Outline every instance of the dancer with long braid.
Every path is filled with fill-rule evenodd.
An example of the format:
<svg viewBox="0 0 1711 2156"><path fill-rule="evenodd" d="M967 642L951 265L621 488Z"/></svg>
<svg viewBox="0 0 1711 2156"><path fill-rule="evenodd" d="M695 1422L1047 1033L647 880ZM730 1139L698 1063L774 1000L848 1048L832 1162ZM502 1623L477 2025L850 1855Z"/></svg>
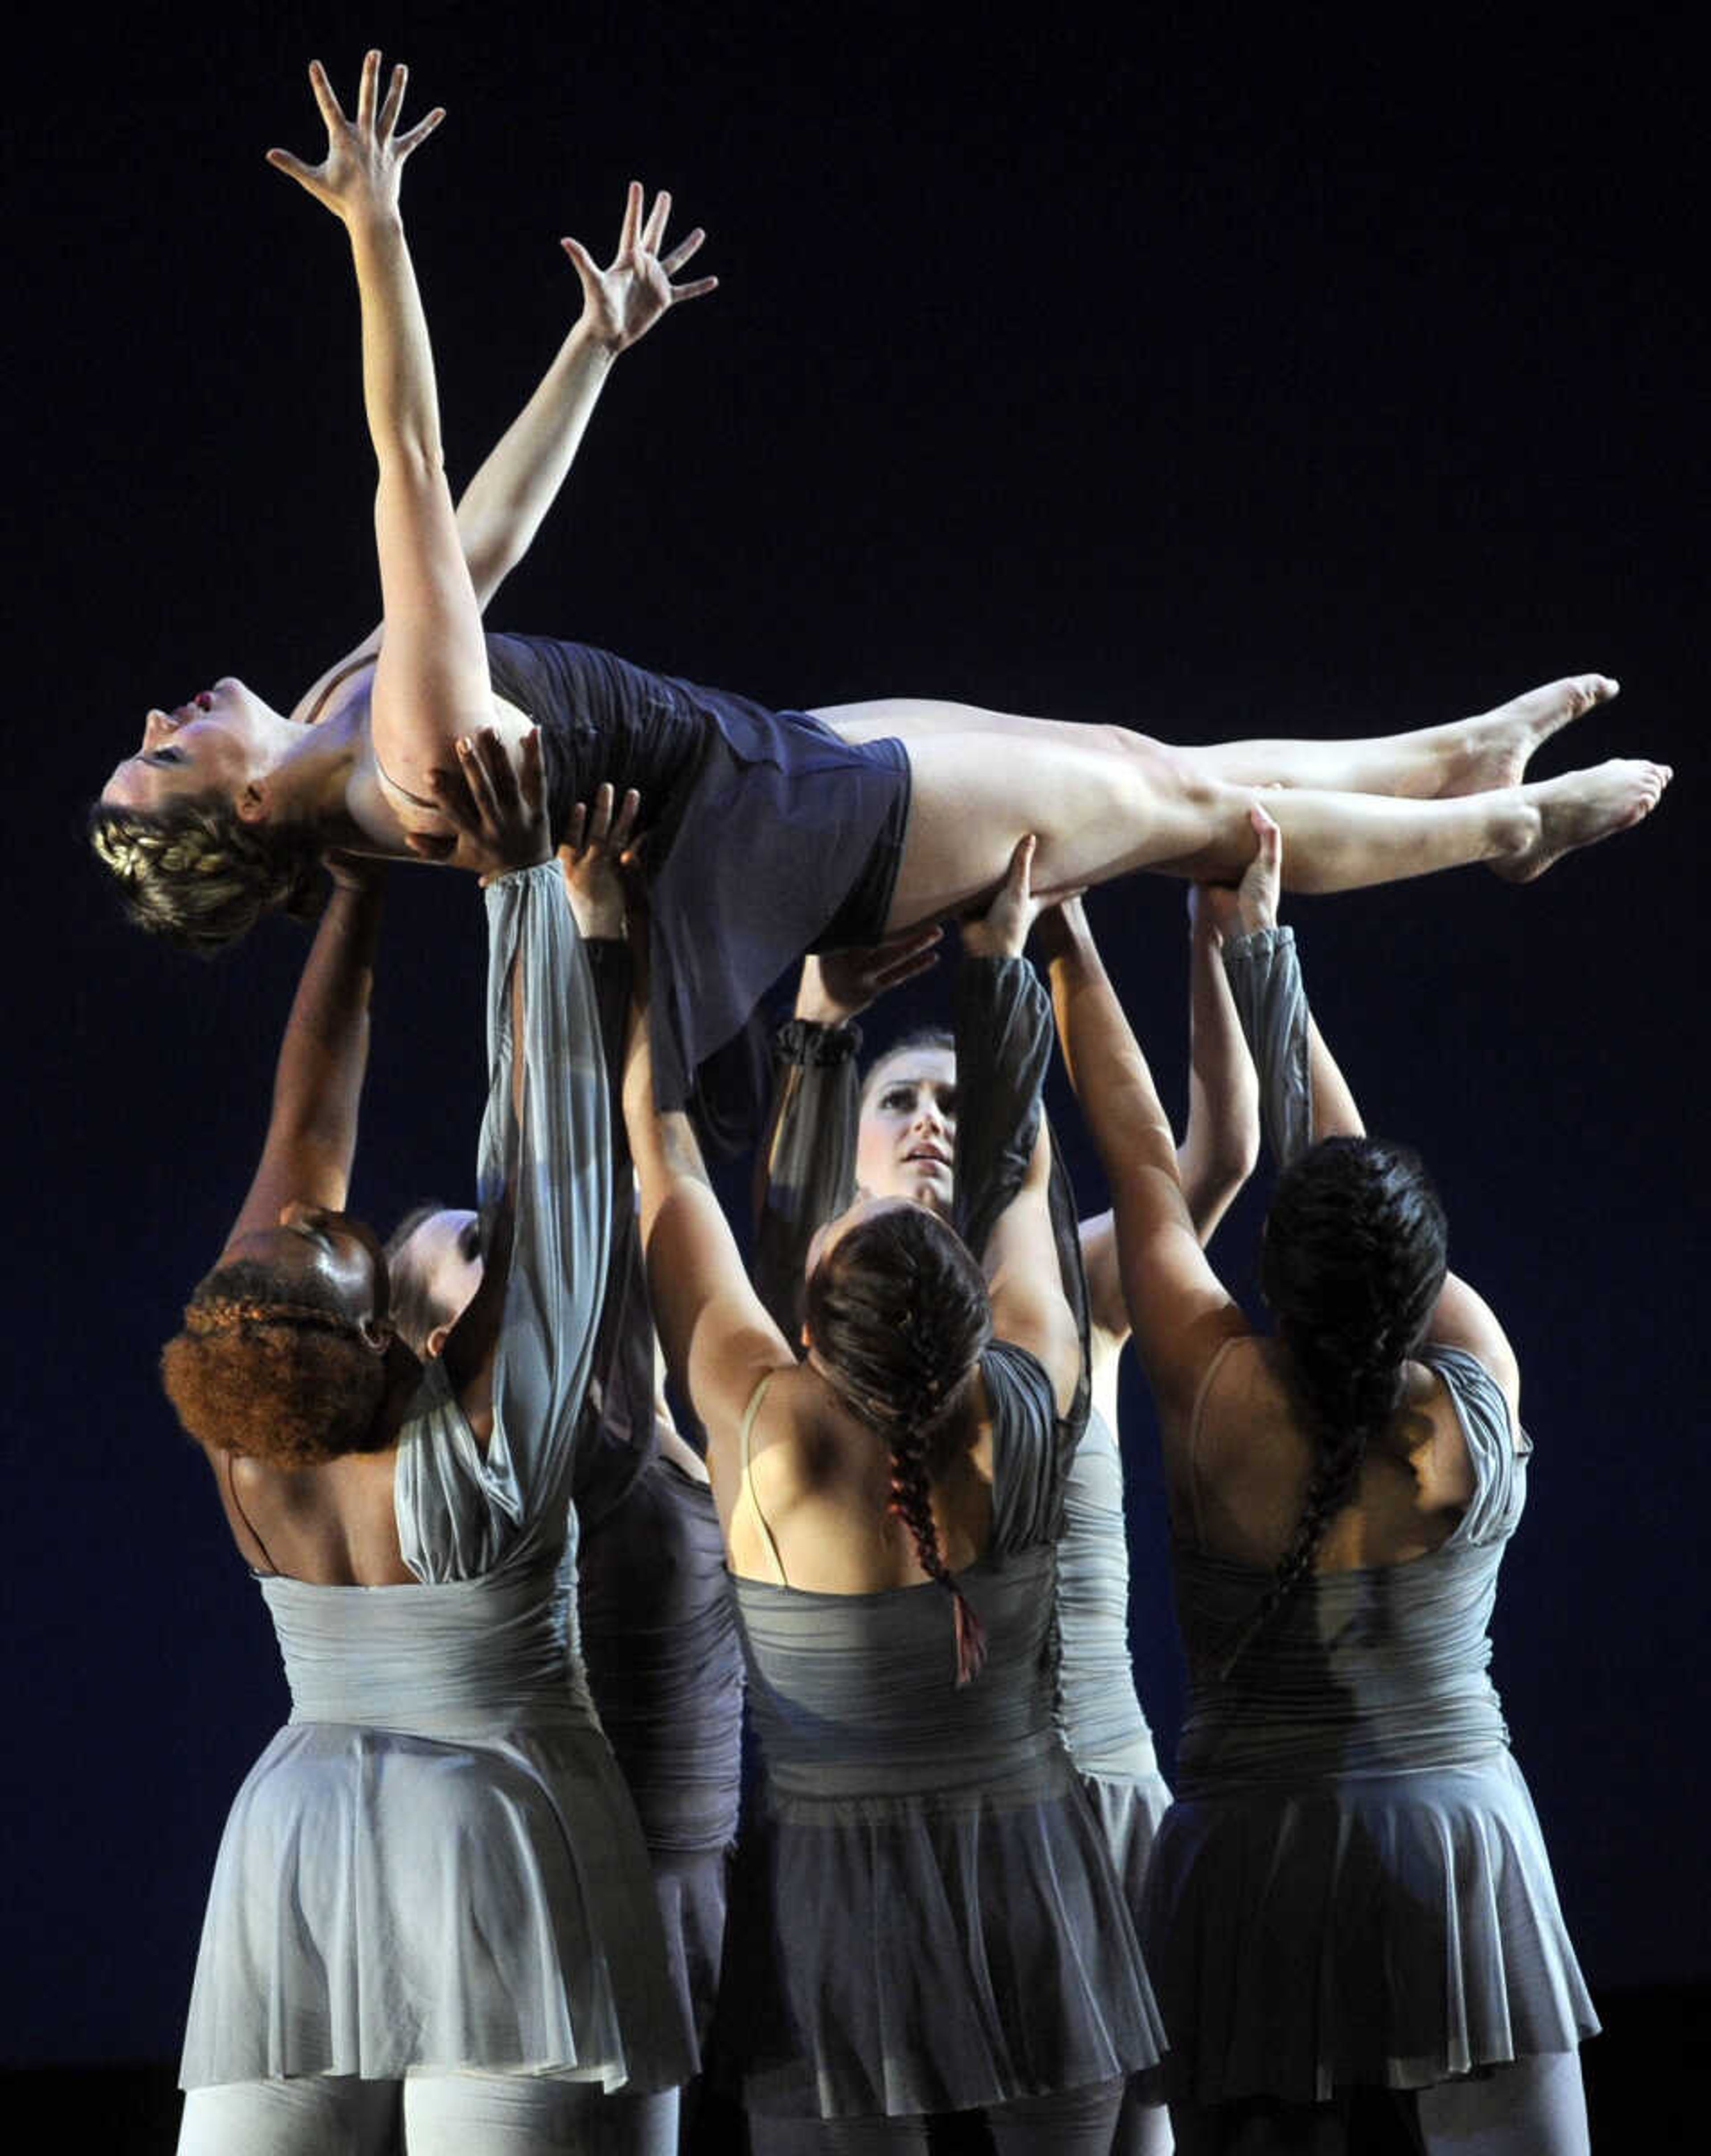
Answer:
<svg viewBox="0 0 1711 2156"><path fill-rule="evenodd" d="M962 1079L969 1125L1008 1101L1015 1114L984 1188L963 1187L963 1241L924 1207L891 1199L858 1204L820 1235L805 1291L805 1362L757 1299L683 1117L659 1112L640 1028L625 1091L655 1308L668 1354L704 1425L749 1664L749 1705L763 1761L764 1801L744 1825L725 1984L756 2152L923 2151L929 2116L981 2111L1000 2150L1106 2156L1127 2077L1157 2061L1158 2028L1119 1881L1053 1721L1053 1575L1065 1471L1086 1402L1082 1336L1065 1288L1047 1193L1051 1166L1034 1070L1019 1102L970 1046ZM1035 1028L1044 993L1018 954L1031 912L1025 841L989 916L964 929L963 1034L975 1043Z"/></svg>
<svg viewBox="0 0 1711 2156"><path fill-rule="evenodd" d="M763 990L807 949L860 943L958 909L998 886L1019 830L1036 832L1041 884L1066 888L1146 867L1193 878L1233 879L1251 853L1248 788L1291 788L1275 801L1300 888L1334 891L1481 860L1518 880L1649 814L1670 774L1646 761L1617 761L1537 783L1523 776L1538 743L1615 690L1596 674L1559 682L1477 719L1410 734L1338 743L1265 741L1185 751L1118 726L1068 725L911 697L784 712L641 669L588 646L481 632L481 608L552 501L612 362L673 304L710 289L709 279L673 286L700 234L660 257L669 198L647 213L633 187L616 260L604 271L572 242L585 313L536 395L456 511L445 478L432 350L398 207L401 168L440 116L401 132L403 69L381 95L378 54L367 54L351 119L317 63L310 72L328 145L319 167L278 150L270 158L339 219L349 236L362 311L364 403L379 474L375 523L384 613L382 627L321 675L285 715L230 676L176 707L148 711L139 749L112 771L91 820L91 839L139 921L208 949L239 937L262 911L294 903L326 847L457 860L457 843L432 785L471 727L493 726L513 746L532 723L543 730L554 831L604 782L648 799L655 1070L663 1105L682 1105L701 1064L741 1029Z"/></svg>
<svg viewBox="0 0 1711 2156"><path fill-rule="evenodd" d="M775 1096L758 1186L755 1283L787 1336L799 1331L807 1252L817 1229L863 1197L909 1198L947 1218L953 1204L953 1166L979 1188L990 1176L984 1147L1011 1137L1003 1113L963 1129L958 1113L956 1042L948 1032L917 1032L876 1055L858 1085L859 1016L879 994L933 963L936 931L805 963L793 1016L774 1039ZM1152 1840L1170 1799L1134 1681L1128 1639L1128 1573L1122 1458L1117 1438L1118 1365L1130 1326L1118 1276L1114 1224L1109 1211L1071 1225L1086 1278L1092 1410L1068 1471L1057 1566L1058 1698L1061 1732L1107 1839L1131 1909L1138 1913ZM1257 1157L1259 1134L1253 1070L1223 972L1212 905L1196 891L1190 904L1190 1108L1179 1159L1189 1206L1204 1240L1210 1236ZM1000 1039L979 1044L987 1091L998 1085L1026 1099L1036 1090L1053 1045L1050 1009L1044 996ZM1170 2145L1162 2094L1143 2076L1128 2092L1112 2145L1115 2156L1154 2156Z"/></svg>
<svg viewBox="0 0 1711 2156"><path fill-rule="evenodd" d="M1283 1169L1266 1224L1260 1281L1277 1330L1258 1337L1208 1267L1189 1224L1152 1080L1075 907L1058 931L1064 1044L1114 1191L1123 1283L1159 1410L1171 1515L1177 1604L1192 1680L1173 1804L1155 1845L1143 1930L1173 2043L1166 2074L1182 2156L1407 2146L1454 2156L1583 2156L1588 2143L1577 2045L1597 2026L1561 1916L1538 1823L1487 1672L1497 1569L1523 1503L1530 1444L1520 1429L1515 1355L1489 1306L1446 1267L1444 1214L1415 1154L1366 1135L1347 1086L1308 1015L1291 931L1276 927L1278 831L1256 811L1261 851L1241 885L1225 962L1260 1070L1266 1126Z"/></svg>

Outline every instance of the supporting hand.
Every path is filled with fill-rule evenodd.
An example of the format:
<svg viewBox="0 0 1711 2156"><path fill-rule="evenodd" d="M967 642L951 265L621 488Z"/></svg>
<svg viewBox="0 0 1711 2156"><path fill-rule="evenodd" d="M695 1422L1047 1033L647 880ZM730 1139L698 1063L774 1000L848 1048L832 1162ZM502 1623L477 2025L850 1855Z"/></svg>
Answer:
<svg viewBox="0 0 1711 2156"><path fill-rule="evenodd" d="M1282 836L1280 829L1265 810L1256 803L1250 808L1249 819L1257 839L1256 853L1241 879L1236 895L1242 932L1249 933L1276 927L1281 880Z"/></svg>
<svg viewBox="0 0 1711 2156"><path fill-rule="evenodd" d="M395 132L408 72L402 64L394 66L384 101L377 115L376 97L381 55L372 49L362 61L355 121L347 119L320 61L310 63L309 80L327 131L327 152L322 164L313 167L280 148L270 149L266 161L295 181L348 225L367 215L395 216L402 166L411 153L445 116L438 106L402 136Z"/></svg>
<svg viewBox="0 0 1711 2156"><path fill-rule="evenodd" d="M942 932L938 924L928 924L895 933L874 944L828 952L805 958L794 1009L796 1018L820 1024L840 1025L861 1013L884 992L934 966Z"/></svg>
<svg viewBox="0 0 1711 2156"><path fill-rule="evenodd" d="M428 775L436 808L456 831L455 864L480 874L484 882L507 872L547 861L552 853L546 810L539 729L526 734L514 757L496 730L483 727L456 742L457 769L435 769ZM445 860L442 841L411 833L407 842L424 858Z"/></svg>
<svg viewBox="0 0 1711 2156"><path fill-rule="evenodd" d="M1044 909L1080 897L1080 887L1036 892L1031 887L1031 868L1037 842L1032 833L1020 839L1015 848L1004 882L984 914L964 921L962 932L964 952L975 957L1020 957L1035 920Z"/></svg>
<svg viewBox="0 0 1711 2156"><path fill-rule="evenodd" d="M620 940L625 933L627 897L624 875L627 855L635 839L640 797L634 788L627 790L614 817L614 789L609 783L599 787L591 814L587 803L578 803L570 817L566 841L557 851L578 929L585 940Z"/></svg>
<svg viewBox="0 0 1711 2156"><path fill-rule="evenodd" d="M702 245L706 234L698 226L663 258L658 254L672 201L669 192L659 192L644 224L642 218L644 190L640 182L630 183L617 253L609 266L601 270L581 243L567 236L560 243L581 280L585 305L579 328L614 356L638 341L674 304L707 294L717 288L717 278L706 277L678 285L671 280Z"/></svg>

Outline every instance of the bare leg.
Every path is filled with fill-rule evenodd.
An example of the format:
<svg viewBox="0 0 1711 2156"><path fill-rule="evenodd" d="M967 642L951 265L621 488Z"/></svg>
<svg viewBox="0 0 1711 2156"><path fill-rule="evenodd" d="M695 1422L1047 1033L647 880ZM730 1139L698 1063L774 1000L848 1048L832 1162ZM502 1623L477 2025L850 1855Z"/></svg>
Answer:
<svg viewBox="0 0 1711 2156"><path fill-rule="evenodd" d="M893 928L959 909L999 882L1017 837L1032 830L1041 841L1034 870L1036 886L1098 882L1138 867L1214 881L1235 880L1253 853L1249 793L1206 772L1197 752L1177 750L1119 728L1060 724L966 711L967 730L948 730L944 706L887 706L883 726L907 742L913 783L909 826L887 927ZM1265 803L1283 829L1286 878L1292 890L1325 891L1356 888L1485 860L1519 880L1541 873L1563 852L1626 827L1650 812L1670 776L1662 766L1615 761L1585 773L1492 793L1424 801L1297 788L1267 794ZM880 721L862 706L845 708L833 722L852 737Z"/></svg>
<svg viewBox="0 0 1711 2156"><path fill-rule="evenodd" d="M1238 741L1185 750L1208 775L1239 786L1287 787L1422 798L1450 798L1518 785L1534 751L1563 726L1618 694L1618 685L1607 676L1589 674L1547 683L1482 715L1413 732L1351 740L1266 739ZM1041 737L1041 730L1071 742L1093 731L1085 725L986 711L964 705L897 698L821 709L815 714L847 739L860 742L894 735L912 742L933 735L980 732L1014 737Z"/></svg>
<svg viewBox="0 0 1711 2156"><path fill-rule="evenodd" d="M1237 784L1313 788L1421 798L1455 797L1518 785L1534 751L1563 726L1620 693L1617 682L1593 673L1560 680L1529 691L1482 715L1405 733L1349 741L1264 740L1231 742L1195 751L1197 758L1217 776Z"/></svg>

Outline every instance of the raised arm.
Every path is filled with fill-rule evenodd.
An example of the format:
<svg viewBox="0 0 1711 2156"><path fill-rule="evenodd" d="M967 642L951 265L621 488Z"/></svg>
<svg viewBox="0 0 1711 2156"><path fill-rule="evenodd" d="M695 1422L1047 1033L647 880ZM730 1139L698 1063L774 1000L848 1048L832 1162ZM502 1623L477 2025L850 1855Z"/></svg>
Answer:
<svg viewBox="0 0 1711 2156"><path fill-rule="evenodd" d="M1251 1048L1260 1081L1262 1118L1279 1166L1285 1166L1308 1145L1326 1137L1363 1136L1365 1127L1351 1089L1309 1010L1293 931L1277 923L1282 840L1275 824L1256 811L1261 847L1236 895L1238 935L1225 934L1225 961L1241 1020ZM1519 1372L1513 1349L1495 1313L1469 1283L1450 1273L1428 1328L1428 1340L1469 1352L1491 1373L1518 1416Z"/></svg>
<svg viewBox="0 0 1711 2156"><path fill-rule="evenodd" d="M987 1274L995 1334L1035 1353L1052 1381L1060 1414L1078 1414L1086 1399L1085 1294L1071 1201L1063 1183L1054 1209L1054 1154L1040 1097L1051 1046L1050 1004L1022 950L1042 902L1030 889L1035 840L1029 835L1016 844L1005 882L984 916L964 923L957 1000L958 1106L955 1176L957 1225Z"/></svg>
<svg viewBox="0 0 1711 2156"><path fill-rule="evenodd" d="M360 1101L367 1060L370 1003L379 918L382 871L376 865L335 856L328 863L334 886L318 927L286 1023L276 1065L270 1116L259 1163L228 1242L277 1225L282 1208L295 1201L337 1211L345 1206L354 1158Z"/></svg>
<svg viewBox="0 0 1711 2156"><path fill-rule="evenodd" d="M757 1291L781 1331L791 1340L800 1336L804 1280L809 1249L818 1228L847 1209L856 1198L860 1090L856 1064L862 1037L855 1019L882 993L934 964L940 931L931 925L901 932L877 944L809 957L804 962L793 1018L778 1030L773 1046L773 1094L768 1122L756 1158L754 1179L755 1236L753 1276Z"/></svg>
<svg viewBox="0 0 1711 2156"><path fill-rule="evenodd" d="M607 1075L600 1050L593 986L548 836L537 734L530 734L516 758L491 732L477 737L455 784L443 779L437 793L442 812L485 865L489 940L488 1046L491 1085L477 1164L485 1243L482 1285L448 1338L444 1357L466 1413L476 1419L484 1388L491 1392L491 1471L505 1480L527 1511L536 1491L561 1491L590 1371L606 1276L612 1179Z"/></svg>
<svg viewBox="0 0 1711 2156"><path fill-rule="evenodd" d="M407 72L397 66L377 110L380 54L372 50L364 59L354 121L347 119L318 61L311 64L310 80L328 132L326 159L313 167L280 149L269 151L269 162L293 177L343 222L349 239L361 305L364 405L378 469L375 517L384 623L372 697L373 745L382 771L402 789L431 796L433 772L449 767L455 742L491 716L491 694L476 596L462 548L445 475L431 345L399 211L398 187L403 162L444 116L438 109L403 135L396 132Z"/></svg>
<svg viewBox="0 0 1711 2156"><path fill-rule="evenodd" d="M1221 960L1222 918L1214 901L1222 895L1190 886L1189 906L1190 957L1189 1111L1177 1158L1184 1198L1204 1247L1256 1164L1260 1139L1258 1086ZM1083 1224L1082 1240L1093 1325L1111 1346L1120 1345L1130 1329L1118 1257L1114 1214L1110 1211Z"/></svg>
<svg viewBox="0 0 1711 2156"><path fill-rule="evenodd" d="M623 1119L623 1074L633 987L633 965L625 930L626 904L620 863L635 831L640 803L634 788L615 806L613 788L603 784L592 803L577 805L557 857L591 974L607 1079L612 1173L607 1235L607 1286L600 1315L573 1494L585 1531L622 1499L654 1453L655 1425L655 1339L636 1211L635 1178Z"/></svg>
<svg viewBox="0 0 1711 2156"><path fill-rule="evenodd" d="M697 227L662 258L660 254L672 199L659 192L644 222L644 188L631 182L615 257L603 270L579 241L567 238L560 243L581 281L583 312L532 395L473 478L456 507L457 528L479 606L484 609L503 578L522 560L569 471L613 362L674 305L716 290L716 277L673 285L672 279L700 249L706 234Z"/></svg>
<svg viewBox="0 0 1711 2156"><path fill-rule="evenodd" d="M1174 1139L1148 1065L1108 980L1078 900L1043 917L1041 932L1049 957L1059 1029L1071 1077L1112 1193L1121 1276L1138 1352L1164 1405L1185 1414L1206 1363L1224 1339L1250 1328L1207 1263L1180 1184Z"/></svg>
<svg viewBox="0 0 1711 2156"><path fill-rule="evenodd" d="M768 1370L795 1365L791 1348L753 1291L726 1218L711 1185L691 1122L681 1111L661 1113L656 1106L646 1009L645 968L639 967L624 1073L624 1116L640 1189L641 1225L655 1321L670 1368L687 1389L692 1406L707 1431L709 1463L722 1505L737 1486L738 1424L753 1388Z"/></svg>

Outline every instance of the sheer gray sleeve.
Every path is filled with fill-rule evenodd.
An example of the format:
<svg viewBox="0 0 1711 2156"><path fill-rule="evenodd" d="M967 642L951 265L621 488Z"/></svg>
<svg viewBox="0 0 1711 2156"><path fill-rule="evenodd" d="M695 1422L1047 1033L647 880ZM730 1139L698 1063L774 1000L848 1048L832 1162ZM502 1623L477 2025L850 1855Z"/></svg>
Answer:
<svg viewBox="0 0 1711 2156"><path fill-rule="evenodd" d="M958 1096L954 1175L956 1226L979 1259L997 1221L1017 1194L1032 1156L1041 1111L1040 1096L1055 1039L1050 997L1026 957L975 957L964 955L957 971L955 1012Z"/></svg>
<svg viewBox="0 0 1711 2156"><path fill-rule="evenodd" d="M556 862L501 877L486 891L490 941L488 1037L491 1087L479 1148L480 1182L484 1202L499 1193L511 1162L516 1224L503 1324L493 1369L494 1426L487 1457L496 1473L511 1472L527 1517L544 1502L561 1504L606 1283L612 1173L608 1081L594 986ZM521 1055L526 1073L521 1127L512 1112L512 1060ZM512 968L522 984L522 1040L512 1038Z"/></svg>
<svg viewBox="0 0 1711 2156"><path fill-rule="evenodd" d="M856 1060L862 1036L854 1024L830 1026L792 1019L776 1034L773 1055L774 1095L768 1136L758 1167L758 1193L753 1276L757 1294L789 1341L799 1336L804 1271L809 1245L820 1226L845 1211L855 1199L859 1093Z"/></svg>
<svg viewBox="0 0 1711 2156"><path fill-rule="evenodd" d="M1051 998L1026 957L970 957L965 955L958 970L956 1012L958 1115L955 1163L956 1225L976 1257L981 1257L995 1224L1020 1189L1033 1154L1043 1110L1041 1093L1056 1037ZM1062 1292L1072 1312L1082 1348L1076 1394L1066 1416L1050 1419L1057 1432L1052 1461L1057 1491L1091 1406L1088 1298L1073 1190L1055 1134L1049 1132L1052 1156L1047 1198Z"/></svg>
<svg viewBox="0 0 1711 2156"><path fill-rule="evenodd" d="M1242 1028L1260 1081L1261 1127L1277 1168L1286 1167L1313 1142L1313 1101L1309 1058L1309 1011L1292 928L1282 925L1225 941L1223 963Z"/></svg>

